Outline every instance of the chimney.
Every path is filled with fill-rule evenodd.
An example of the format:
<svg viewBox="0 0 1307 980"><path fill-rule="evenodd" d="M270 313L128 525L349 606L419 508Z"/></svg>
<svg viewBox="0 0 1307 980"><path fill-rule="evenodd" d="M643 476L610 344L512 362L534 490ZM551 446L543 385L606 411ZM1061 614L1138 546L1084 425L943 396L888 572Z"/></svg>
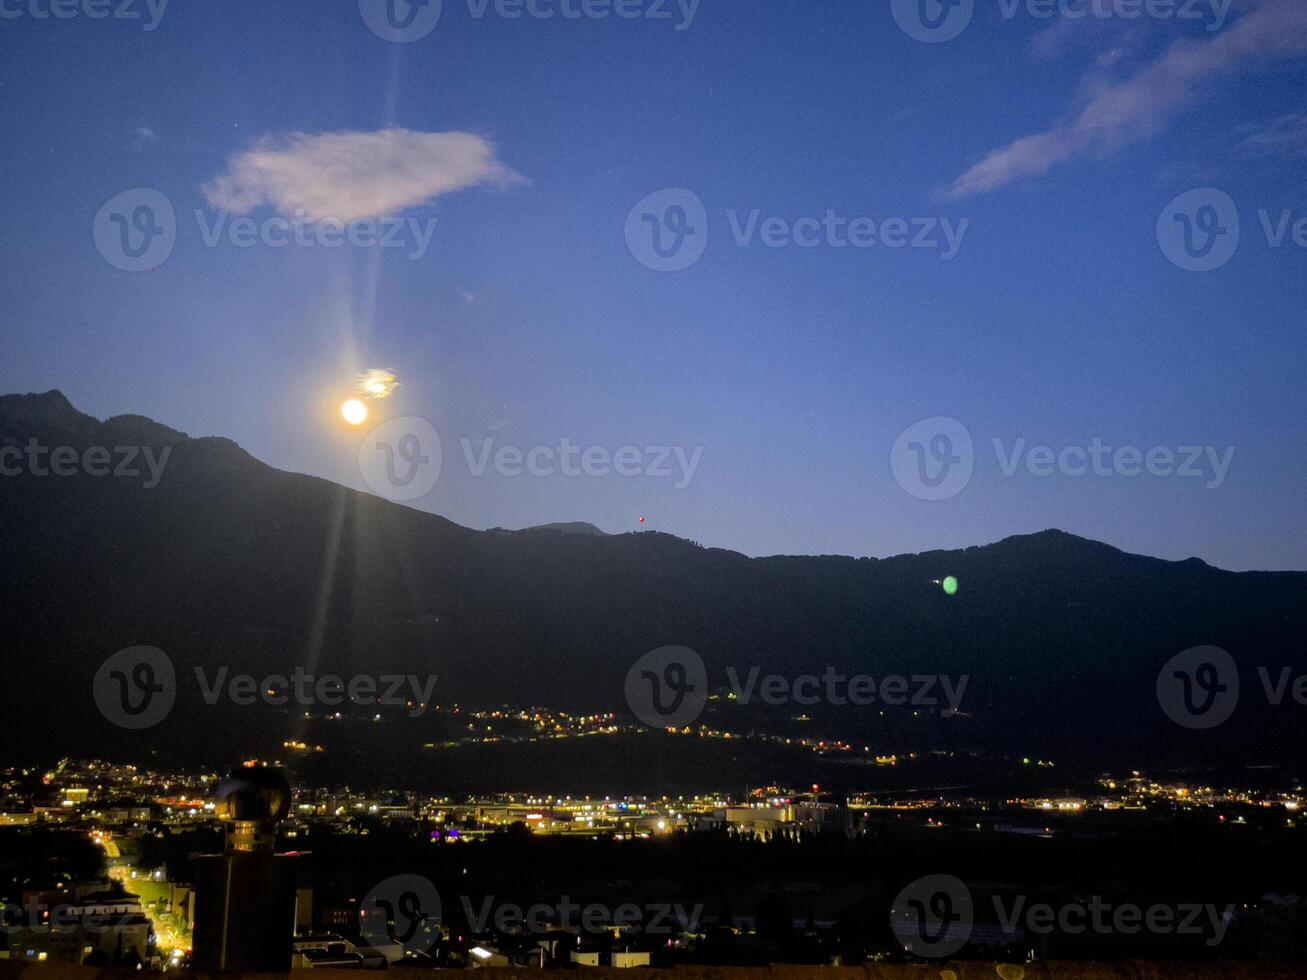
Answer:
<svg viewBox="0 0 1307 980"><path fill-rule="evenodd" d="M197 858L196 875L194 947L193 963L197 970L211 972L229 971L286 972L290 967L297 884L297 856L274 854L277 826L289 811L292 791L279 771L259 765L233 771L219 783L215 792L215 812L225 828L224 853Z"/></svg>

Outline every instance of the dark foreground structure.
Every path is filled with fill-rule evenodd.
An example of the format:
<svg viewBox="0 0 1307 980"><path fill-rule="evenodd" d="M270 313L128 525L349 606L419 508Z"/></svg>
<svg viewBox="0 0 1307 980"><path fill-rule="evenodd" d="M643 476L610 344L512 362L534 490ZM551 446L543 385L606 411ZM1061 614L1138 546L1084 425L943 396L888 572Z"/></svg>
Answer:
<svg viewBox="0 0 1307 980"><path fill-rule="evenodd" d="M294 934L297 863L296 856L274 854L275 828L289 810L291 793L284 777L274 769L260 767L238 770L218 784L215 809L227 828L224 854L200 857L196 863L196 914L194 940L194 964L201 971L289 971L291 959L290 937Z"/></svg>
<svg viewBox="0 0 1307 980"><path fill-rule="evenodd" d="M963 980L1170 980L1174 978L1198 978L1202 980L1297 980L1307 977L1307 967L1283 967L1230 962L1192 964L1145 961L1124 961L1113 963L1066 963L1044 962L1022 966L974 962L912 965L867 965L855 967L774 966L762 969L723 967L687 967L674 970L642 969L635 971L585 967L568 974L596 980L731 980ZM23 964L0 961L0 980L124 980L141 975L133 971L97 970L60 963ZM475 972L504 980L539 977L541 971L513 968L488 968ZM312 980L358 980L358 971L312 970ZM451 971L400 969L394 975L409 980L452 975ZM213 975L226 980L238 977L270 977L284 974L226 973ZM211 975L198 971L189 975L202 979Z"/></svg>

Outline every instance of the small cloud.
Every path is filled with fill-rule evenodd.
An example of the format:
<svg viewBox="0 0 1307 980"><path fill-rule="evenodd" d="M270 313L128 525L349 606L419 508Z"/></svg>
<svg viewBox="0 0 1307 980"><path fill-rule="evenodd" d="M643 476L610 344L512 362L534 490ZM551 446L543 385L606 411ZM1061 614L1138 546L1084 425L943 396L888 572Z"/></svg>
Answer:
<svg viewBox="0 0 1307 980"><path fill-rule="evenodd" d="M129 145L132 151L138 152L158 142L158 137L154 130L147 126L141 126L134 129L130 135L129 140Z"/></svg>
<svg viewBox="0 0 1307 980"><path fill-rule="evenodd" d="M1291 157L1296 158L1307 157L1307 113L1291 113L1282 116L1242 139L1237 148L1245 154L1257 156Z"/></svg>
<svg viewBox="0 0 1307 980"><path fill-rule="evenodd" d="M355 387L358 394L363 397L372 400L383 400L389 398L401 385L393 372L385 369L370 369L355 377Z"/></svg>
<svg viewBox="0 0 1307 980"><path fill-rule="evenodd" d="M469 291L463 290L460 294L465 303L471 304L475 303L477 298L476 295Z"/></svg>
<svg viewBox="0 0 1307 980"><path fill-rule="evenodd" d="M388 129L375 132L342 132L314 135L298 133L282 138L264 137L250 150L231 157L226 170L203 188L211 206L243 214L268 204L287 216L301 215L314 222L330 219L345 221L392 216L448 193L480 185L509 185L525 179L498 160L494 146L481 136L464 132L425 133L401 129Z"/></svg>
<svg viewBox="0 0 1307 980"><path fill-rule="evenodd" d="M1121 81L1105 77L1095 79L1083 107L1072 120L1041 133L1024 136L991 153L956 179L945 192L949 199L958 200L995 190L1021 178L1042 175L1061 163L1085 156L1103 156L1159 132L1184 107L1198 96L1202 85L1219 76L1234 73L1254 59L1291 58L1307 54L1307 4L1299 0L1268 0L1247 4L1249 11L1217 37L1202 43L1187 39L1175 42L1155 61Z"/></svg>

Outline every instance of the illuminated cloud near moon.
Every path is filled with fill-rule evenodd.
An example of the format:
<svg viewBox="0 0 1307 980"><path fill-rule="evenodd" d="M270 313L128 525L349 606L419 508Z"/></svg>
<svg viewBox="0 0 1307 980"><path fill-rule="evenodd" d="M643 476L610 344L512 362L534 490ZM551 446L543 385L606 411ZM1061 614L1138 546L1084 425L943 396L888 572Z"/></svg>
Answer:
<svg viewBox="0 0 1307 980"><path fill-rule="evenodd" d="M360 397L370 400L383 400L388 398L401 386L393 372L382 369L369 369L358 376L355 381L355 389Z"/></svg>

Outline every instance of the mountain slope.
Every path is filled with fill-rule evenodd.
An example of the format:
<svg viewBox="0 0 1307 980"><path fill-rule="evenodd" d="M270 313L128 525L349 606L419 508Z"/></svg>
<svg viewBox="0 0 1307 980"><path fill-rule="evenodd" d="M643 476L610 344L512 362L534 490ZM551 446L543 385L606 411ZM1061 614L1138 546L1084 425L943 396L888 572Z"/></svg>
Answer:
<svg viewBox="0 0 1307 980"><path fill-rule="evenodd" d="M705 658L713 685L724 685L726 667L770 673L968 674L963 717L950 719L820 704L804 710L822 725L861 736L1088 761L1175 762L1215 758L1300 759L1305 708L1269 706L1256 683L1256 666L1299 665L1307 629L1307 573L1229 573L1203 564L1145 558L1052 530L986 546L877 560L836 557L749 558L659 534L480 532L323 481L272 469L225 439L197 439L134 415L98 422L53 393L0 397L0 446L145 446L170 453L159 485L145 490L142 479L21 474L0 477L0 625L15 686L10 725L36 733L48 751L89 751L89 743L164 751L232 735L251 716L202 702L193 670L288 674L299 664L314 671L437 674L437 700L623 711L627 669L646 651L669 644L689 645ZM91 697L92 677L107 656L133 644L163 648L186 680L168 721L147 733L125 733L104 722ZM1157 706L1157 671L1177 652L1198 644L1222 645L1239 661L1245 694L1233 719L1216 732L1193 732L1170 723ZM947 574L960 578L961 592L950 598L934 583Z"/></svg>

